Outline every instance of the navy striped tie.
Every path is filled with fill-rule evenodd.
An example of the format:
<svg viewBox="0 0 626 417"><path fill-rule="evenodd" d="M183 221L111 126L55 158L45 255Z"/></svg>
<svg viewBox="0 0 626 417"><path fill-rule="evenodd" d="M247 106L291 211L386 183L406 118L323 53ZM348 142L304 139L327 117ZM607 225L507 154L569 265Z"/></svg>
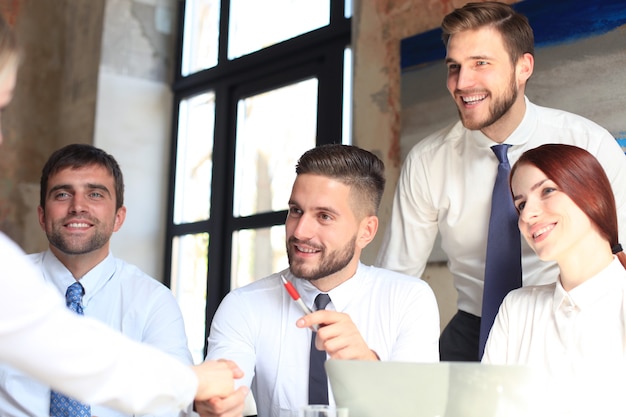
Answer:
<svg viewBox="0 0 626 417"><path fill-rule="evenodd" d="M50 410L50 417L91 417L91 413L90 406L79 402L58 392L52 391L51 393ZM66 304L70 309L80 315L83 315L82 298L84 293L84 289L78 281L69 286L66 292Z"/></svg>

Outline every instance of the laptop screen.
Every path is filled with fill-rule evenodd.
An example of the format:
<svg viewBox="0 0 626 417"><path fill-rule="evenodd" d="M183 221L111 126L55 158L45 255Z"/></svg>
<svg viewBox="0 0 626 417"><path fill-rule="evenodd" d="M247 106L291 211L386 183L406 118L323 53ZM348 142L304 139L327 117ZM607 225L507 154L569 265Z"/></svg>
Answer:
<svg viewBox="0 0 626 417"><path fill-rule="evenodd" d="M350 417L510 417L538 415L531 409L536 402L539 388L537 377L528 367L518 366L490 365L465 362L416 363L335 360L327 360L326 368L335 402L340 406L349 408Z"/></svg>

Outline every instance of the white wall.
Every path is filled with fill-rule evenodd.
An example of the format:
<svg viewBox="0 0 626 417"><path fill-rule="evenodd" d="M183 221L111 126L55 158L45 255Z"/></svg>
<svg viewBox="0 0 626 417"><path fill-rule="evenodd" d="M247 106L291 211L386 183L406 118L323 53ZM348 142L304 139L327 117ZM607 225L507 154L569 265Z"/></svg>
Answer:
<svg viewBox="0 0 626 417"><path fill-rule="evenodd" d="M125 182L125 205L127 209L127 216L124 225L111 239L111 248L114 255L138 266L145 272L162 281L162 258L164 243L164 232L167 183L167 172L169 165L170 121L171 117L172 95L168 87L161 83L120 75L112 74L100 71L99 80L94 145L107 151L115 157L123 171Z"/></svg>
<svg viewBox="0 0 626 417"><path fill-rule="evenodd" d="M112 238L111 247L114 255L136 265L150 275L162 281L164 237L172 109L172 95L170 86L173 68L173 37L175 30L173 19L176 13L176 0L106 0L101 60L98 81L94 145L105 150L116 158L123 172L125 181L125 203L127 215L124 225Z"/></svg>

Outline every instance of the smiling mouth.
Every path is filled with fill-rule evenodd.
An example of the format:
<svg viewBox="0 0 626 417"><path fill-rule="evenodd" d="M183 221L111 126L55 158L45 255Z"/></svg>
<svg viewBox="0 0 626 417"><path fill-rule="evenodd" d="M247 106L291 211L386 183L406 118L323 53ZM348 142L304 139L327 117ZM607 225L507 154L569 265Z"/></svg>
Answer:
<svg viewBox="0 0 626 417"><path fill-rule="evenodd" d="M304 247L298 245L294 245L296 249L300 252L305 253L315 253L319 252L319 249L314 248Z"/></svg>
<svg viewBox="0 0 626 417"><path fill-rule="evenodd" d="M81 228L90 227L90 224L84 223L70 223L66 225L66 227L71 228Z"/></svg>
<svg viewBox="0 0 626 417"><path fill-rule="evenodd" d="M466 104L471 105L476 104L484 100L487 96L486 94L481 94L483 95L462 96L461 99L465 105Z"/></svg>
<svg viewBox="0 0 626 417"><path fill-rule="evenodd" d="M555 226L555 224L551 224L540 229L532 234L533 239L537 239L540 236L552 230Z"/></svg>

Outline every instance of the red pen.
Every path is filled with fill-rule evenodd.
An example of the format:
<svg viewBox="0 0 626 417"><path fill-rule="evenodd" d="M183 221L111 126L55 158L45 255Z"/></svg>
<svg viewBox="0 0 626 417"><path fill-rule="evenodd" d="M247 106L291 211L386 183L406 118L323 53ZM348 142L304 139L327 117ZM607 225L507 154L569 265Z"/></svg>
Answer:
<svg viewBox="0 0 626 417"><path fill-rule="evenodd" d="M300 307L304 314L308 314L312 313L312 310L306 306L306 305L302 300L299 294L293 285L281 274L281 278L286 289L289 294L292 298ZM313 331L317 332L319 327L316 323L310 327Z"/></svg>

